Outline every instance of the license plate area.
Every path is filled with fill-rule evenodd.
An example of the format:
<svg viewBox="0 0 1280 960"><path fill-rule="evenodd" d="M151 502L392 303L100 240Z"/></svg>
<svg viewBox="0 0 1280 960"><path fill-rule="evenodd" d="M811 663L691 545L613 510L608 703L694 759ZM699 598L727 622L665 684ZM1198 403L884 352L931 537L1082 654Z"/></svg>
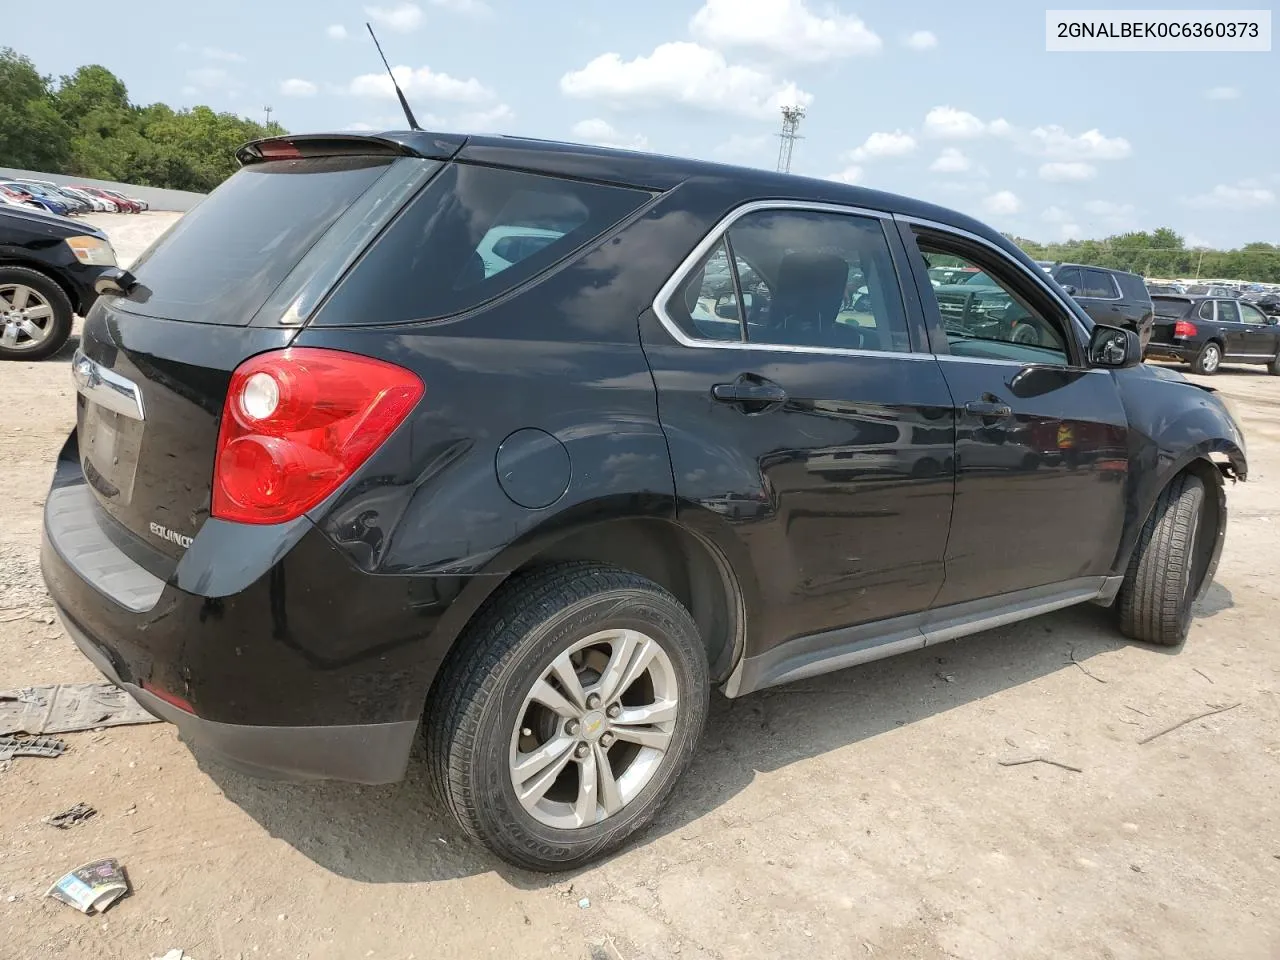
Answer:
<svg viewBox="0 0 1280 960"><path fill-rule="evenodd" d="M123 506L131 503L143 428L143 423L81 397L80 402L79 443L82 467L86 479L104 500Z"/></svg>

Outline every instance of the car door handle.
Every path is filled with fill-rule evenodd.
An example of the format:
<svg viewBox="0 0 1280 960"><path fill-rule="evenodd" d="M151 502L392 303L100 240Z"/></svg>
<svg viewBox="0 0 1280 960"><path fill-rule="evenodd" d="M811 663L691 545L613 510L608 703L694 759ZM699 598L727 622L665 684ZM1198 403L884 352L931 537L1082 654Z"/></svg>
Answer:
<svg viewBox="0 0 1280 960"><path fill-rule="evenodd" d="M1012 410L1010 406L1002 402L989 400L968 401L964 406L964 410L968 414L986 419L997 419L1012 416Z"/></svg>
<svg viewBox="0 0 1280 960"><path fill-rule="evenodd" d="M716 384L712 387L712 396L719 401L729 403L741 403L750 402L772 404L786 402L787 392L775 382L761 379L741 377L732 383Z"/></svg>

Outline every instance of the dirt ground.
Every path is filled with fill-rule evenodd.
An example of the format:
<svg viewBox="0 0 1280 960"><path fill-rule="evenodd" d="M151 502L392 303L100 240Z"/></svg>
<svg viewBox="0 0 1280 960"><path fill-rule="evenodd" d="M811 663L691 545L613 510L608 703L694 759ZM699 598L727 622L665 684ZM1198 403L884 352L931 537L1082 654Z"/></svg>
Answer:
<svg viewBox="0 0 1280 960"><path fill-rule="evenodd" d="M1248 439L1252 480L1229 489L1231 515L1223 561L1184 650L1170 651L1125 643L1099 607L1078 608L730 703L717 699L699 758L654 826L617 857L574 875L550 878L507 868L464 840L428 796L421 756L413 759L407 781L390 787L254 782L192 754L167 724L68 735L70 750L58 760L17 759L0 778L0 953L18 959L146 960L179 946L197 960L213 958L718 958L914 957L923 958L1280 958L1280 591L1274 575L1280 519L1280 380L1257 368L1229 368L1211 381L1233 404ZM67 348L50 362L0 366L11 414L0 429L0 473L7 502L0 528L0 688L98 678L53 619L38 573L39 516L56 452L74 421ZM134 892L101 917L86 917L41 895L65 870L102 856L117 856L128 869ZM106 219L135 255L158 216ZM89 822L62 832L40 822L80 800L100 810ZM1234 703L1239 706L1142 744L1142 738L1185 718ZM999 765L1039 755L1081 770L1039 764Z"/></svg>

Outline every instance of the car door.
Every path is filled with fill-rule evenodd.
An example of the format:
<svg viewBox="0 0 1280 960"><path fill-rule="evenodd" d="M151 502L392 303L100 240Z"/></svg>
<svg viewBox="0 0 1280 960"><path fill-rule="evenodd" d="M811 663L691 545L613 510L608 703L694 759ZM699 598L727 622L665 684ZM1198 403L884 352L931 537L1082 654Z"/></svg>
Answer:
<svg viewBox="0 0 1280 960"><path fill-rule="evenodd" d="M1253 305L1241 302L1238 305L1244 330L1243 351L1253 359L1271 359L1277 355L1277 328L1271 325L1263 313Z"/></svg>
<svg viewBox="0 0 1280 960"><path fill-rule="evenodd" d="M1080 301L1094 322L1115 326L1126 327L1137 330L1136 320L1127 316L1121 292L1114 276L1107 271L1095 268L1083 268L1083 274L1087 303Z"/></svg>
<svg viewBox="0 0 1280 960"><path fill-rule="evenodd" d="M641 335L657 389L659 416L668 439L681 520L733 556L745 593L759 598L749 626L754 655L790 639L925 610L940 588L953 488L954 425L951 398L937 360L912 348L924 342L918 302L898 235L884 214L818 204L772 201L743 207L711 233L676 272L655 301L652 323L642 318ZM905 292L898 279L901 271L909 278Z"/></svg>
<svg viewBox="0 0 1280 960"><path fill-rule="evenodd" d="M993 243L941 224L903 220L904 241L909 242L932 342L954 401L957 426L956 497L946 558L946 577L935 607L1058 584L1071 585L1106 574L1115 556L1123 523L1128 458L1126 417L1112 372L1086 367L1081 323L1054 290L1033 270ZM943 309L920 279L934 260L959 258L984 271L997 285L967 316Z"/></svg>
<svg viewBox="0 0 1280 960"><path fill-rule="evenodd" d="M1250 353L1247 335L1248 331L1242 320L1238 302L1232 299L1217 299L1215 303L1216 309L1216 322L1223 341L1224 360L1247 358Z"/></svg>

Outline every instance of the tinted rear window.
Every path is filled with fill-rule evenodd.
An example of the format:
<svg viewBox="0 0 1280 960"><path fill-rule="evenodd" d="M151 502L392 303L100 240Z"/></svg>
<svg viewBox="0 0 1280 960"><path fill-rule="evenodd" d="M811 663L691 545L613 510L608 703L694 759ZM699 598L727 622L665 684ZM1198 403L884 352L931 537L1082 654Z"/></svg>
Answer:
<svg viewBox="0 0 1280 960"><path fill-rule="evenodd" d="M384 324L443 317L465 312L518 286L594 239L644 204L651 197L646 191L561 179L519 171L454 163L442 170L372 247L333 294L314 322L327 325Z"/></svg>
<svg viewBox="0 0 1280 960"><path fill-rule="evenodd" d="M118 301L119 308L149 316L215 324L246 325L276 287L341 214L387 170L390 158L343 157L268 162L242 168L187 214L134 264L132 270L147 293Z"/></svg>
<svg viewBox="0 0 1280 960"><path fill-rule="evenodd" d="M1193 302L1183 298L1176 298L1160 296L1153 296L1152 300L1155 314L1162 317L1180 317L1187 313Z"/></svg>

